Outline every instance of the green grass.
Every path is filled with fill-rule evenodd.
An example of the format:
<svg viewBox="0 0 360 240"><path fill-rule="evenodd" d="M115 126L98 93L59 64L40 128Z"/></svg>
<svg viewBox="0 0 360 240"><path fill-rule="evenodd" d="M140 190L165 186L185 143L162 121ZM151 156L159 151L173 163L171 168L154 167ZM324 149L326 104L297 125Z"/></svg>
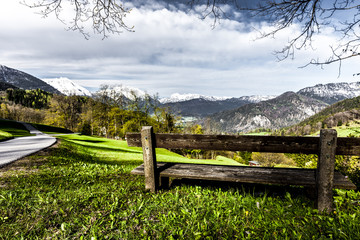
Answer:
<svg viewBox="0 0 360 240"><path fill-rule="evenodd" d="M58 148L52 148L46 156L32 156L32 162L43 161L43 165L25 163L26 171L17 169L6 172L0 177L0 239L211 239L324 239L328 238L343 239L357 239L360 234L360 216L359 211L360 193L352 191L336 191L336 211L328 215L319 214L312 208L315 203L297 192L302 189L296 188L275 191L258 187L242 187L219 185L214 186L191 184L179 182L169 189L155 194L144 191L144 177L128 174L132 169L142 162L135 157L131 159L111 159L98 148L93 147L102 144L110 148L114 142L95 138L88 138L76 140L72 138L65 139ZM138 154L136 149L130 154ZM124 145L122 151L129 149Z"/></svg>
<svg viewBox="0 0 360 240"><path fill-rule="evenodd" d="M126 141L113 140L109 139L102 138L98 138L82 135L67 135L63 136L59 136L59 138L69 141L80 146L84 146L89 147L91 153L96 154L102 158L110 162L115 162L119 160L129 160L142 161L142 149L139 147L128 147ZM157 161L162 162L170 162L193 163L205 164L226 165L241 165L241 164L229 158L223 157L215 160L209 159L189 159L178 154L172 152L165 149L156 149Z"/></svg>
<svg viewBox="0 0 360 240"><path fill-rule="evenodd" d="M29 132L22 124L15 121L0 119L0 130L6 132L10 134L14 137L20 137L27 136L31 136L31 134Z"/></svg>
<svg viewBox="0 0 360 240"><path fill-rule="evenodd" d="M0 130L0 141L5 141L3 140L9 139L13 137L13 135L7 132Z"/></svg>
<svg viewBox="0 0 360 240"><path fill-rule="evenodd" d="M29 133L29 132L22 124L15 121L10 120L0 119L0 131L6 132L12 136L10 137L19 137L30 136L33 135ZM31 123L35 128L42 132L49 134L58 134L69 133L73 133L73 132L67 129L56 127L41 124L37 124ZM0 132L0 140L4 140L5 139L5 135Z"/></svg>
<svg viewBox="0 0 360 240"><path fill-rule="evenodd" d="M345 126L345 125L338 127L334 128L337 130L339 138L340 137L349 137L347 136L351 135L355 137L360 137L360 124L356 123L352 123L348 126Z"/></svg>
<svg viewBox="0 0 360 240"><path fill-rule="evenodd" d="M345 126L345 125L332 128L335 129L337 132L337 136L340 137L347 137L350 135L354 137L360 137L360 124L358 123L353 122L348 125L350 126ZM315 133L311 135L313 135L315 136L320 134L320 131L319 131Z"/></svg>

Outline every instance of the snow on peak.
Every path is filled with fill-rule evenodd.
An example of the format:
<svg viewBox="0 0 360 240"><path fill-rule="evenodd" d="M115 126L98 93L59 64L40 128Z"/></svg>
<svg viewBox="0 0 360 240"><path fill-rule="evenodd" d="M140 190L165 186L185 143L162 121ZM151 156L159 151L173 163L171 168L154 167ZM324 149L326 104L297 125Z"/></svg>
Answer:
<svg viewBox="0 0 360 240"><path fill-rule="evenodd" d="M360 82L355 82L349 83L344 82L340 83L318 84L312 87L308 87L300 90L299 92L300 94L305 93L311 93L321 97L331 97L339 95L345 96L343 97L348 98L352 98L360 95Z"/></svg>
<svg viewBox="0 0 360 240"><path fill-rule="evenodd" d="M133 100L135 96L138 97L143 98L146 96L146 92L143 91L137 88L120 84L120 85L109 86L105 89L100 90L97 92L100 92L105 91L109 93L115 92L116 93L121 94L127 98Z"/></svg>
<svg viewBox="0 0 360 240"><path fill-rule="evenodd" d="M162 104L169 103L182 102L191 100L196 99L202 99L210 101L218 101L225 100L230 98L232 97L222 97L206 96L198 94L185 94L175 93L171 95L170 98L164 98L160 99L160 101Z"/></svg>
<svg viewBox="0 0 360 240"><path fill-rule="evenodd" d="M250 96L244 96L239 98L242 100L243 100L253 103L257 103L262 101L266 101L277 97L277 95L252 95Z"/></svg>
<svg viewBox="0 0 360 240"><path fill-rule="evenodd" d="M65 95L69 96L71 95L86 96L90 96L92 95L90 91L81 86L76 83L65 77L61 77L59 78L45 79L41 79L45 82L58 90Z"/></svg>

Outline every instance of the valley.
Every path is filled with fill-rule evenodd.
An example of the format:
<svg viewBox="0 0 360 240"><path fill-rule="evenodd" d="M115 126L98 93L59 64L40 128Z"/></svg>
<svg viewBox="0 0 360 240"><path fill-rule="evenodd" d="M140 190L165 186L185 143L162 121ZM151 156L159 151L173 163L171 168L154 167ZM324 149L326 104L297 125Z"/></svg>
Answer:
<svg viewBox="0 0 360 240"><path fill-rule="evenodd" d="M164 109L171 114L183 118L178 124L191 125L200 124L205 132L220 133L243 133L254 132L261 128L273 131L280 131L285 128L291 129L286 132L299 132L292 127L300 123L305 126L302 122L342 100L351 99L360 95L360 82L319 84L311 87L307 87L295 92L287 92L277 96L256 96L222 97L206 96L198 94L182 94L174 93L170 98L162 98L158 96L151 96L144 91L133 87L121 85L115 86L102 86L98 92L92 93L83 87L66 78L46 79L42 80L23 72L1 65L0 72L0 86L4 90L10 87L14 89L34 89L39 88L54 94L62 94L69 97L74 95L92 97L106 95L118 104L130 106L132 101L136 101L139 108L146 108L151 114L156 115L156 109ZM332 120L328 119L325 123L321 120L309 125L320 124L333 127L337 118ZM347 112L342 115L351 115L357 119L355 112ZM305 129L304 133L310 132Z"/></svg>

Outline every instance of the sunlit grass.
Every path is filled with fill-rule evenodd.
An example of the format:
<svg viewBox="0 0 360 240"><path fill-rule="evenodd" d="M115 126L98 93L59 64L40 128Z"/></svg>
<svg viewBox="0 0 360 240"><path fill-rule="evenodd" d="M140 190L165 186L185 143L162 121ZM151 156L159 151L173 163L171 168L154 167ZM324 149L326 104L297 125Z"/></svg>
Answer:
<svg viewBox="0 0 360 240"><path fill-rule="evenodd" d="M142 148L138 147L128 147L126 141L114 140L103 138L99 138L82 135L67 135L63 136L58 137L65 140L76 144L80 146L85 146L89 147L89 151L110 161L127 160L131 161L133 160L142 161L143 157L142 152ZM231 165L241 165L241 164L231 159L223 157L214 160L210 159L190 159L165 149L156 149L156 153L157 161L162 162L172 162L191 163L208 164Z"/></svg>
<svg viewBox="0 0 360 240"><path fill-rule="evenodd" d="M7 132L0 130L0 141L2 141L13 137L13 135Z"/></svg>
<svg viewBox="0 0 360 240"><path fill-rule="evenodd" d="M4 131L11 134L14 137L20 137L27 136L31 136L31 134L29 132L22 124L15 121L6 120L0 119L0 130Z"/></svg>
<svg viewBox="0 0 360 240"><path fill-rule="evenodd" d="M31 172L23 172L16 169L2 173L0 180L0 239L332 239L356 239L360 235L359 192L338 190L335 199L336 211L328 215L319 214L313 207L315 203L297 192L302 189L294 188L288 192L283 187L272 191L259 187L237 187L224 185L174 184L170 189L160 191L155 194L144 191L144 176L135 176L128 173L142 161L123 159L112 161L101 157L101 150L92 150L95 145L104 143L86 141L85 145L74 144L71 140L62 142L58 148L52 148L47 155L30 157L34 162L42 158L43 165L31 167ZM93 139L79 137L77 141ZM108 147L114 143L110 141L106 146ZM75 137L69 136L68 140Z"/></svg>
<svg viewBox="0 0 360 240"><path fill-rule="evenodd" d="M352 136L356 137L360 137L360 124L352 122L349 126L345 126L345 125L334 128L337 130L339 138L340 137L347 137L351 135Z"/></svg>
<svg viewBox="0 0 360 240"><path fill-rule="evenodd" d="M332 128L335 129L337 132L337 136L340 137L346 137L351 136L356 137L360 137L360 124L356 122L350 122L348 126L344 125L335 127ZM317 132L313 134L312 135L316 136L320 134L320 131Z"/></svg>

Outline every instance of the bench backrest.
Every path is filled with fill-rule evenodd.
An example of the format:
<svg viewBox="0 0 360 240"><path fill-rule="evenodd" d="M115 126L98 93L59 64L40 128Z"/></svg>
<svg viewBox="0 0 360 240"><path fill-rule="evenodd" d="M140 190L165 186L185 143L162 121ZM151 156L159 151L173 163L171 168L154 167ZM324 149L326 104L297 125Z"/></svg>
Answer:
<svg viewBox="0 0 360 240"><path fill-rule="evenodd" d="M288 153L319 154L320 138L318 137L303 137L281 136L262 136L240 135L206 135L184 134L166 134L160 133L155 135L155 141L154 143L156 148L181 149L223 150L234 151L263 152ZM336 155L360 155L360 138L337 137ZM128 145L134 147L141 147L142 145L140 133L127 133L126 138Z"/></svg>
<svg viewBox="0 0 360 240"><path fill-rule="evenodd" d="M337 132L332 129L322 129L320 132L320 137L300 137L278 136L250 136L228 135L203 135L181 134L154 134L152 127L143 127L141 133L127 133L126 138L129 146L143 147L144 168L145 178L145 188L154 192L158 189L159 175L157 168L155 148L165 148L176 149L180 148L191 149L216 150L242 151L257 152L291 153L318 154L318 164L316 172L316 183L317 205L318 210L322 211L326 210L329 212L332 208L332 194L334 174L335 159L335 155L360 155L360 138L337 138Z"/></svg>

